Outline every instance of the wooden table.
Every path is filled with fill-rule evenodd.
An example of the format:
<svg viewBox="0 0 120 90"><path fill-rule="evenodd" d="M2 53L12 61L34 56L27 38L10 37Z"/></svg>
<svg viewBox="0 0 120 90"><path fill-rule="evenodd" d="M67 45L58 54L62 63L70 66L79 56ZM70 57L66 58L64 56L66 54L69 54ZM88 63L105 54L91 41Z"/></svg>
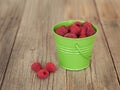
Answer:
<svg viewBox="0 0 120 90"><path fill-rule="evenodd" d="M120 90L120 0L0 0L0 89L3 90ZM93 51L93 55L91 61L91 65L87 69L80 71L71 71L65 70L59 67L55 48L55 43L53 35L51 31L51 27L56 23L64 20L68 20L70 19L76 19L88 21L93 23L97 25L99 29L99 32L95 41L95 45ZM31 69L31 64L36 61L40 61L44 66L46 62L50 61L54 62L57 66L57 72L53 73L45 80L37 78L35 73Z"/></svg>

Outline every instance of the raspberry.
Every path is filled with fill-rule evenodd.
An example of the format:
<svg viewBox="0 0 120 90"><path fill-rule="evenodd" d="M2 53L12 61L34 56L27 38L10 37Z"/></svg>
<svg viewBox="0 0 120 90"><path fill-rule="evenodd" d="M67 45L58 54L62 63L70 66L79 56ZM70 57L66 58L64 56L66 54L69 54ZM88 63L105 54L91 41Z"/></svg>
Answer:
<svg viewBox="0 0 120 90"><path fill-rule="evenodd" d="M77 26L73 24L70 26L70 32L77 35L80 33L80 27Z"/></svg>
<svg viewBox="0 0 120 90"><path fill-rule="evenodd" d="M55 64L51 63L53 62L48 62L46 65L46 69L50 72L55 72L56 68Z"/></svg>
<svg viewBox="0 0 120 90"><path fill-rule="evenodd" d="M36 72L40 71L41 67L41 64L38 62L36 62L31 65L32 70Z"/></svg>
<svg viewBox="0 0 120 90"><path fill-rule="evenodd" d="M77 38L77 35L76 34L68 33L64 35L64 37L71 38Z"/></svg>
<svg viewBox="0 0 120 90"><path fill-rule="evenodd" d="M42 79L44 79L48 77L49 76L49 72L45 69L41 69L38 73L37 71L37 76Z"/></svg>
<svg viewBox="0 0 120 90"><path fill-rule="evenodd" d="M64 36L67 32L68 34L68 28L66 26L62 26L58 28L56 28L56 33L59 35Z"/></svg>
<svg viewBox="0 0 120 90"><path fill-rule="evenodd" d="M83 26L86 27L87 27L88 30L88 27L92 28L92 24L88 22L84 22Z"/></svg>
<svg viewBox="0 0 120 90"><path fill-rule="evenodd" d="M85 38L87 36L85 35L80 35L79 38Z"/></svg>
<svg viewBox="0 0 120 90"><path fill-rule="evenodd" d="M95 32L95 30L93 28L91 23L87 22L85 22L84 24L84 28L85 26L87 30L86 33L86 35L89 36L93 35Z"/></svg>
<svg viewBox="0 0 120 90"><path fill-rule="evenodd" d="M94 34L95 32L96 31L92 28L90 29L88 29L87 32L87 36L90 36Z"/></svg>
<svg viewBox="0 0 120 90"><path fill-rule="evenodd" d="M78 21L74 23L75 25L81 27L82 26L80 22L78 22Z"/></svg>
<svg viewBox="0 0 120 90"><path fill-rule="evenodd" d="M86 28L82 27L81 26L81 30L80 35L86 35Z"/></svg>
<svg viewBox="0 0 120 90"><path fill-rule="evenodd" d="M71 26L66 27L68 28L68 34L70 32L70 28Z"/></svg>

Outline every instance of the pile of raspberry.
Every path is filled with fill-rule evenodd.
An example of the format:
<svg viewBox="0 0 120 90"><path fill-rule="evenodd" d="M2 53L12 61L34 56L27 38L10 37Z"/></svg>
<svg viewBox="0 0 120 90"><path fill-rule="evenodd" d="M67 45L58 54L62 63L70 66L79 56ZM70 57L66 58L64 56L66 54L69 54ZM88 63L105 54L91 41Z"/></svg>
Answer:
<svg viewBox="0 0 120 90"><path fill-rule="evenodd" d="M75 22L69 26L66 26L64 25L55 29L55 31L58 35L69 38L83 38L88 37L94 34L95 34L96 31L94 29L91 23L87 22L85 22L82 24L79 22Z"/></svg>
<svg viewBox="0 0 120 90"><path fill-rule="evenodd" d="M56 67L54 63L50 62L47 62L44 69L43 67L42 69L42 66L40 62L35 62L31 65L31 69L37 73L38 78L44 79L48 77L50 74L51 73L56 71Z"/></svg>

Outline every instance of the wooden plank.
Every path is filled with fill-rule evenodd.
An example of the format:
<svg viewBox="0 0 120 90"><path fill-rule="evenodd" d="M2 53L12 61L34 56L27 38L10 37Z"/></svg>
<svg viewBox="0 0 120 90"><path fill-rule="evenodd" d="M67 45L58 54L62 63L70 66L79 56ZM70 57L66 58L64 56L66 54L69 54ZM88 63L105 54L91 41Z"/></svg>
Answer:
<svg viewBox="0 0 120 90"><path fill-rule="evenodd" d="M96 39L95 46L93 52L93 56L91 62L91 66L85 70L83 71L75 72L67 71L67 90L119 90L120 88L115 71L111 57L109 52L108 47L106 43L104 35L102 31L101 24L99 22L99 18L96 12L96 9L95 4L93 0L74 0L74 2L71 0L71 2L68 2L67 6L66 4L66 12L65 17L68 19L81 19L89 21L94 23L98 25L99 31Z"/></svg>
<svg viewBox="0 0 120 90"><path fill-rule="evenodd" d="M64 70L58 67L58 71L57 69L56 73L52 74L46 79L45 80L39 79L36 77L36 73L31 70L31 64L36 61L40 61L43 65L44 66L46 62L51 61L52 61L57 64L56 54L55 50L55 46L53 38L53 33L52 35L51 29L52 25L61 20L63 20L63 15L61 15L63 12L62 8L64 8L60 6L64 5L64 0L58 0L60 1L54 0L53 1L52 3L47 0L29 0L27 2L25 10L21 24L20 29L18 33L15 45L11 56L10 61L6 74L6 76L3 83L2 90L46 90L65 90L66 86L66 70ZM59 9L55 8L58 7L59 7Z"/></svg>
<svg viewBox="0 0 120 90"><path fill-rule="evenodd" d="M95 7L93 1L91 0L70 0L67 2L65 14L65 19L69 20L70 19L75 19L88 21L93 22L95 20L97 20L97 16L95 11ZM94 85L93 87L92 80L91 71L90 67L84 70L75 72L71 71L67 71L67 90L94 90ZM92 8L92 11L87 10L90 8Z"/></svg>
<svg viewBox="0 0 120 90"><path fill-rule="evenodd" d="M23 10L25 2L26 1L20 0L22 1L10 0L0 0L0 87L2 82L2 81L4 77L4 74L6 70L7 65L9 61L9 59L14 43L17 32L19 28L20 23L22 15L24 8Z"/></svg>
<svg viewBox="0 0 120 90"><path fill-rule="evenodd" d="M48 53L52 53L50 55L51 61L55 62L57 65L57 70L54 74L50 74L52 75L49 77L53 76L53 80L50 79L52 78L49 78L48 90L66 90L66 70L65 70L58 66L58 61L57 59L55 46L54 41L53 32L52 34L51 29L54 24L64 20L64 14L63 14L65 10L66 1L64 0L58 0L60 1L56 0L51 1L53 2L49 1L49 6L50 4L49 9L49 19L48 30L49 46L51 46L47 49L51 51ZM49 58L48 56L47 58ZM48 60L49 62L49 59Z"/></svg>
<svg viewBox="0 0 120 90"><path fill-rule="evenodd" d="M46 89L53 90L95 90L118 90L120 89L115 72L113 65L104 36L102 30L101 26L99 23L98 18L94 4L94 2L89 0L85 1L75 0L68 1L60 0L54 0L54 2L47 1L45 0L41 2L40 0L29 0L27 3L22 21L15 45L11 56L10 61L8 68L6 72L6 76L3 83L2 90L28 90L26 89L35 90L48 90ZM54 40L53 41L53 36L50 30L53 24L60 21L64 19L64 15L66 20L67 19L83 19L97 24L98 25L100 30L96 40L94 49L93 54L91 66L85 70L76 72L68 71L66 76L66 70L62 69L59 66L56 72L56 73L49 75L51 76L47 79L43 80L37 78L35 73L30 70L30 66L35 60L42 62L43 66L48 61L54 61L57 65L57 60L56 56ZM91 12L89 9L90 7L92 10Z"/></svg>
<svg viewBox="0 0 120 90"><path fill-rule="evenodd" d="M119 83L117 79L117 75L116 75L113 63L111 58L110 53L108 49L108 48L104 35L102 31L101 25L99 24L98 23L99 32L98 37L97 35L95 46L93 51L93 55L96 55L92 57L93 61L91 65L92 70L91 68L91 70L92 78L94 86L94 89L97 90L114 90L112 89L119 90L120 88ZM99 50L95 49L98 48L99 48Z"/></svg>
<svg viewBox="0 0 120 90"><path fill-rule="evenodd" d="M118 9L119 7L120 9L120 0L105 0L107 1L101 0L96 0L96 3L98 7L98 13L100 14L99 17L101 18L102 26L104 31L103 31L105 34L107 42L109 46L110 53L113 60L114 66L116 70L116 72L118 79L119 85L120 83L120 60L119 62L120 56L120 44L119 46L120 42L120 34L119 36L120 30L120 13Z"/></svg>
<svg viewBox="0 0 120 90"><path fill-rule="evenodd" d="M120 0L104 0L106 1L102 0L94 0L97 6L98 11L102 22L107 23L114 21L118 22L117 21L119 22L120 20L120 15L118 14L120 14L119 10L120 6L119 3L120 5Z"/></svg>

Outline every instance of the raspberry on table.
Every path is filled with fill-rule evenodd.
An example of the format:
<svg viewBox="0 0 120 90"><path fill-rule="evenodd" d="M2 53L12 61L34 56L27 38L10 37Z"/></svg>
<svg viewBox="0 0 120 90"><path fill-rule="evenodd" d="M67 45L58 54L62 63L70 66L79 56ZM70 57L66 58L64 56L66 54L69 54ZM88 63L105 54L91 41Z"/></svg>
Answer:
<svg viewBox="0 0 120 90"><path fill-rule="evenodd" d="M40 71L40 70L42 67L40 63L39 62L35 62L31 65L31 69L36 72Z"/></svg>
<svg viewBox="0 0 120 90"><path fill-rule="evenodd" d="M50 72L55 72L56 71L56 67L55 64L51 63L53 62L49 62L47 63L46 64L46 70L48 70Z"/></svg>
<svg viewBox="0 0 120 90"><path fill-rule="evenodd" d="M49 72L45 69L41 69L38 73L37 71L37 76L42 79L44 79L48 77L49 76Z"/></svg>

